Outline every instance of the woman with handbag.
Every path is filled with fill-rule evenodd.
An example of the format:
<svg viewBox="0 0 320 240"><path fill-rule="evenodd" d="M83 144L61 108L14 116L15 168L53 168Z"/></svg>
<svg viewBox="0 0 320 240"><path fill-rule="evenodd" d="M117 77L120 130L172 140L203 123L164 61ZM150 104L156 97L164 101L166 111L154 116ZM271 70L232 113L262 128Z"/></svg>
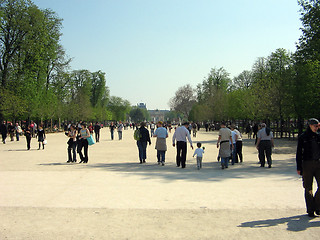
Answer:
<svg viewBox="0 0 320 240"><path fill-rule="evenodd" d="M87 138L91 137L89 130L86 128L86 124L85 123L81 123L81 127L79 140L79 144L78 151L81 161L78 163L88 163L88 143ZM84 155L83 157L82 150L83 148L84 150Z"/></svg>

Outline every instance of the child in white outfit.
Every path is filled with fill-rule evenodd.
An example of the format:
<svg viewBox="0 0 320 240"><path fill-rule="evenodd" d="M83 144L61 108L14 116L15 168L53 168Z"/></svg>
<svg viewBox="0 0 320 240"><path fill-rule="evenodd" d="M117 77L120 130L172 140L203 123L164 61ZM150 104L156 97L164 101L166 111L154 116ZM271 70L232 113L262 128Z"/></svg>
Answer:
<svg viewBox="0 0 320 240"><path fill-rule="evenodd" d="M197 144L197 148L194 153L193 156L193 158L196 154L197 156L197 167L199 171L202 167L202 160L204 152L204 148L205 150L204 146L203 148L201 148L201 144L199 141Z"/></svg>

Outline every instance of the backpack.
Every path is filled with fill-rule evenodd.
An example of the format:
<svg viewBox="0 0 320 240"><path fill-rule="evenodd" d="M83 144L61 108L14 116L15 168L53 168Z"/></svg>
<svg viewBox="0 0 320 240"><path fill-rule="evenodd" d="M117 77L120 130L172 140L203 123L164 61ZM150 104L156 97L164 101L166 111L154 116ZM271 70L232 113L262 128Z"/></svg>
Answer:
<svg viewBox="0 0 320 240"><path fill-rule="evenodd" d="M134 139L138 141L141 139L140 129L136 129L134 132Z"/></svg>

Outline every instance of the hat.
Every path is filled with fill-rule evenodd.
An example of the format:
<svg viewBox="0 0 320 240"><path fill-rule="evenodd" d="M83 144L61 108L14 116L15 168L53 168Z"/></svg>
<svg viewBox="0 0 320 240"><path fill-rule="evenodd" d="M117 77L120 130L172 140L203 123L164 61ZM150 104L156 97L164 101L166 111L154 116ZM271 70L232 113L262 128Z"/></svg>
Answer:
<svg viewBox="0 0 320 240"><path fill-rule="evenodd" d="M308 121L308 125L314 125L319 124L319 121L315 118L310 118Z"/></svg>

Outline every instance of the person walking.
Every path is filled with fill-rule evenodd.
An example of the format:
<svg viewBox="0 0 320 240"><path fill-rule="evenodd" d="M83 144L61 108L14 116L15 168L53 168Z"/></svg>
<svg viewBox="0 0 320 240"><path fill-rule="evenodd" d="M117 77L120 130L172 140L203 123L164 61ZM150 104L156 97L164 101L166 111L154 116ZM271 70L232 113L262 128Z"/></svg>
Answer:
<svg viewBox="0 0 320 240"><path fill-rule="evenodd" d="M139 156L140 164L145 163L147 158L146 153L147 143L148 141L150 146L151 145L151 141L150 136L148 129L145 128L146 124L143 122L141 122L139 130L140 136L139 140L137 140L137 144L139 153Z"/></svg>
<svg viewBox="0 0 320 240"><path fill-rule="evenodd" d="M109 127L111 135L111 140L114 140L114 131L116 127L115 126L113 122L112 121Z"/></svg>
<svg viewBox="0 0 320 240"><path fill-rule="evenodd" d="M151 138L152 136L153 138L153 136L155 129L155 125L153 121L152 121L150 125Z"/></svg>
<svg viewBox="0 0 320 240"><path fill-rule="evenodd" d="M74 125L70 125L70 129L69 130L67 134L66 132L67 137L69 137L69 139L67 143L68 145L68 159L67 163L74 162L76 162L76 150L77 142L76 135L77 137L77 132Z"/></svg>
<svg viewBox="0 0 320 240"><path fill-rule="evenodd" d="M163 123L164 122L160 121L157 124L157 128L154 133L153 137L156 137L156 144L155 148L157 151L157 155L158 165L162 164L163 167L165 164L165 156L167 149L166 138L168 138L168 133L167 129L163 127Z"/></svg>
<svg viewBox="0 0 320 240"><path fill-rule="evenodd" d="M5 141L7 137L8 131L7 124L6 126L6 121L3 121L1 125L0 126L0 131L2 136L2 140L3 144L7 143Z"/></svg>
<svg viewBox="0 0 320 240"><path fill-rule="evenodd" d="M8 128L8 130L10 138L11 141L15 141L14 140L15 126L13 126L12 122L10 122Z"/></svg>
<svg viewBox="0 0 320 240"><path fill-rule="evenodd" d="M81 160L79 163L88 163L88 143L87 138L89 138L91 136L88 128L86 128L86 124L85 123L81 123L80 135L79 140L78 152ZM82 149L84 149L84 156L82 153Z"/></svg>
<svg viewBox="0 0 320 240"><path fill-rule="evenodd" d="M124 128L124 126L122 122L120 120L119 123L117 127L118 134L119 140L122 140L122 132Z"/></svg>
<svg viewBox="0 0 320 240"><path fill-rule="evenodd" d="M31 150L30 149L32 134L32 127L31 129L30 125L28 125L25 130L25 134L27 145L27 150Z"/></svg>
<svg viewBox="0 0 320 240"><path fill-rule="evenodd" d="M236 142L236 148L235 146L236 152L236 157L235 162L238 163L240 159L240 162L243 162L243 157L242 150L243 144L242 139L242 135L238 129L234 126L232 126L231 129L232 131L232 127L234 127L233 130L236 134L235 138Z"/></svg>
<svg viewBox="0 0 320 240"><path fill-rule="evenodd" d="M219 148L219 156L221 159L221 169L228 168L228 165L229 159L231 155L231 151L229 142L231 142L231 148L235 148L234 147L232 139L232 134L230 129L226 127L226 123L225 122L221 122L220 124L219 135L217 143L217 148Z"/></svg>
<svg viewBox="0 0 320 240"><path fill-rule="evenodd" d="M309 217L315 217L314 212L318 215L320 215L320 157L320 133L318 132L319 126L319 122L316 118L312 118L308 120L308 126L306 131L299 136L297 147L296 156L297 174L302 175L303 185L305 192L305 200L307 212ZM317 189L315 194L313 196L313 178L315 178L317 183Z"/></svg>
<svg viewBox="0 0 320 240"><path fill-rule="evenodd" d="M97 121L96 124L94 126L94 130L95 134L96 142L99 142L100 136L100 132L101 126Z"/></svg>
<svg viewBox="0 0 320 240"><path fill-rule="evenodd" d="M199 171L202 167L202 157L203 159L204 149L206 148L202 147L204 148L201 148L202 145L199 141L197 144L197 148L194 153L193 155L194 156L192 157L197 156L197 168Z"/></svg>
<svg viewBox="0 0 320 240"><path fill-rule="evenodd" d="M44 148L44 141L46 137L44 127L43 129L43 124L41 123L39 127L37 132L38 136L39 147L38 150L40 150L41 146L41 142L42 144L43 150Z"/></svg>
<svg viewBox="0 0 320 240"><path fill-rule="evenodd" d="M19 141L20 135L22 133L22 129L20 125L18 124L20 123L16 123L15 130L16 137L16 141Z"/></svg>
<svg viewBox="0 0 320 240"><path fill-rule="evenodd" d="M259 160L261 165L259 166L261 167L265 167L265 158L267 158L268 167L271 168L272 164L272 157L271 159L272 151L272 147L274 147L273 133L272 132L270 128L267 128L265 123L261 123L261 128L257 134L257 140L256 147L258 151Z"/></svg>
<svg viewBox="0 0 320 240"><path fill-rule="evenodd" d="M192 149L193 149L192 141L191 138L190 133L188 129L189 124L190 123L186 122L181 125L183 126L178 127L172 137L173 147L177 146L176 147L177 151L176 160L177 167L180 167L185 168L186 166L187 144L187 138L189 142Z"/></svg>

